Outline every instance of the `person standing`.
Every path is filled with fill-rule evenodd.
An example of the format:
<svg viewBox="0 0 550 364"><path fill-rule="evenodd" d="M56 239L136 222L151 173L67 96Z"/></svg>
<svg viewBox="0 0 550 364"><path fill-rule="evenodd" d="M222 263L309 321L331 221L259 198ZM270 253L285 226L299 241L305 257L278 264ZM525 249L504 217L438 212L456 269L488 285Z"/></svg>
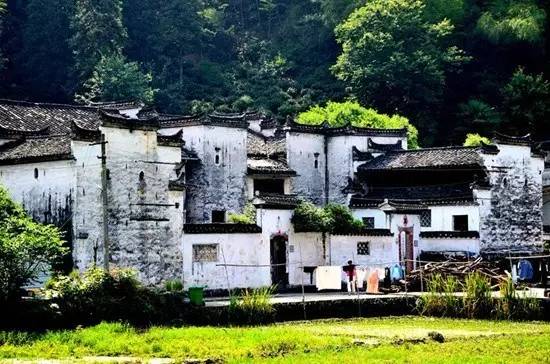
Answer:
<svg viewBox="0 0 550 364"><path fill-rule="evenodd" d="M356 277L357 279L356 267L350 259L345 266L344 265L343 270L346 274L348 279L347 280L347 288L348 294L354 293L356 292L357 284Z"/></svg>

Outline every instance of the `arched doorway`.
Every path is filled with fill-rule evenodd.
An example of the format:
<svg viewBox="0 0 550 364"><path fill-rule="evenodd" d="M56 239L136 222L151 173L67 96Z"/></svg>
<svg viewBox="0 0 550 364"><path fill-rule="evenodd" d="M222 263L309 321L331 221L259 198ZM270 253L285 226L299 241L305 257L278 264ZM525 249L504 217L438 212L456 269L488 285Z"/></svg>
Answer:
<svg viewBox="0 0 550 364"><path fill-rule="evenodd" d="M276 285L280 288L285 288L288 284L287 261L287 237L283 235L276 235L271 238L270 245L271 276L272 285Z"/></svg>

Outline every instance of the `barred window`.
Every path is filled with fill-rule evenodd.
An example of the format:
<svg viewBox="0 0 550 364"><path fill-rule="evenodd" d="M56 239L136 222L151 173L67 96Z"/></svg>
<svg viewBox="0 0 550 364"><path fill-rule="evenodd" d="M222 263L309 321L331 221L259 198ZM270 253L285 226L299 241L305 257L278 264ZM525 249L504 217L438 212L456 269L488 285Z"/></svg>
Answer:
<svg viewBox="0 0 550 364"><path fill-rule="evenodd" d="M198 245L193 245L193 262L218 262L218 244L200 244Z"/></svg>
<svg viewBox="0 0 550 364"><path fill-rule="evenodd" d="M420 226L423 227L431 227L431 210L425 210L427 211L422 211L420 217Z"/></svg>
<svg viewBox="0 0 550 364"><path fill-rule="evenodd" d="M368 242L358 242L357 245L357 255L370 255L370 243Z"/></svg>
<svg viewBox="0 0 550 364"><path fill-rule="evenodd" d="M375 218L373 217L363 217L362 220L365 227L365 228L370 229L374 229L375 225Z"/></svg>

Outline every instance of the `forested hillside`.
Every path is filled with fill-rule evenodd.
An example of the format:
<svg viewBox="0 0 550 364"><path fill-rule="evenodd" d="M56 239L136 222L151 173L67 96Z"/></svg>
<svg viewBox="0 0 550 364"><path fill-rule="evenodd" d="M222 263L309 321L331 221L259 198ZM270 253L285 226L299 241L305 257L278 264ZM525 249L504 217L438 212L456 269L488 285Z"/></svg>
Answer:
<svg viewBox="0 0 550 364"><path fill-rule="evenodd" d="M516 134L534 133L537 139L550 138L550 101L548 28L549 0L180 0L6 0L0 0L1 53L0 98L55 102L87 102L138 98L146 102L155 102L161 111L173 113L193 113L212 110L235 111L258 109L271 113L281 120L330 101L353 101L384 114L404 116L418 128L420 144L424 146L463 142L467 131L489 136L495 129Z"/></svg>

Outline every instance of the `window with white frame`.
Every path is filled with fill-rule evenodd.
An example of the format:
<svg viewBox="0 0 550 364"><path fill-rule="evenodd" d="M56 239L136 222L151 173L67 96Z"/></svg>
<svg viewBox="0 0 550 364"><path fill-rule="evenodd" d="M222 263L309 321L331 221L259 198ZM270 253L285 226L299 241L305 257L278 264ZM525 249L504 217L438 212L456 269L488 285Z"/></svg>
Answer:
<svg viewBox="0 0 550 364"><path fill-rule="evenodd" d="M370 242L358 242L357 245L357 255L370 255Z"/></svg>
<svg viewBox="0 0 550 364"><path fill-rule="evenodd" d="M192 257L194 262L218 262L218 244L194 244L193 247L193 253Z"/></svg>

